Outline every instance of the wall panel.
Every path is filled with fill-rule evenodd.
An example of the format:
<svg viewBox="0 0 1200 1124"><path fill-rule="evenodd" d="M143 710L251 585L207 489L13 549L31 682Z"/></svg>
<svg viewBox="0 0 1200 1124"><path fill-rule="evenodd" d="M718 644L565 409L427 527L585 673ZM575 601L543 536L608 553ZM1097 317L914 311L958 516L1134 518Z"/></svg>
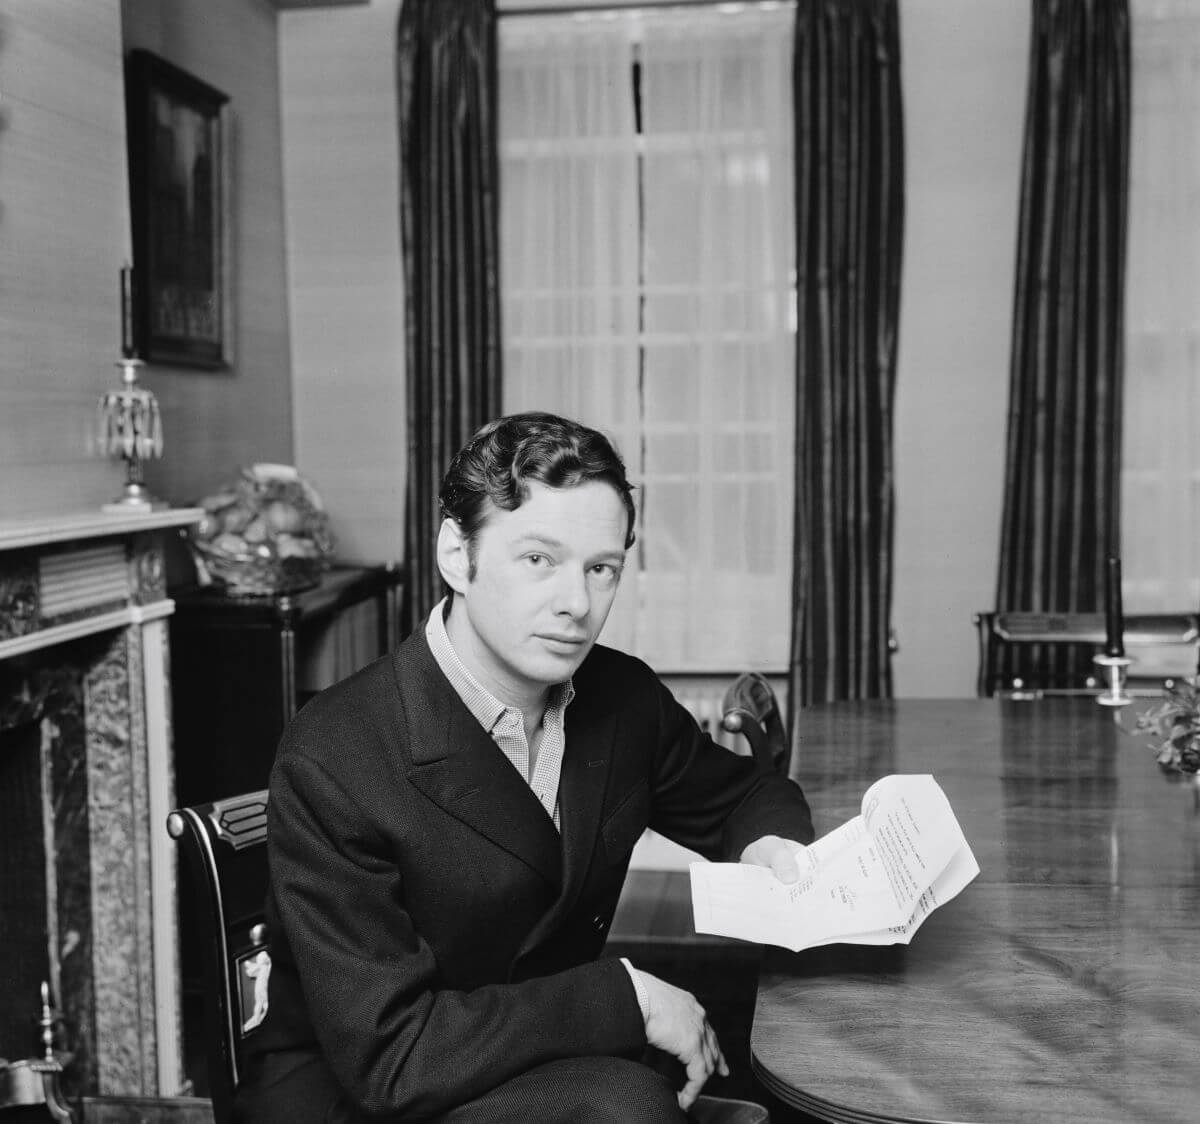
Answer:
<svg viewBox="0 0 1200 1124"><path fill-rule="evenodd" d="M963 696L973 694L977 659L972 614L994 604L1005 440L1018 197L1029 31L1029 5L999 2L960 4L950 0L904 0L901 6L902 68L906 120L907 210L902 285L896 413L896 571L893 619L900 646L894 665L897 696Z"/></svg>
<svg viewBox="0 0 1200 1124"><path fill-rule="evenodd" d="M341 555L349 560L380 561L402 558L405 473L403 295L400 258L398 152L394 58L398 0L377 0L367 7L287 12L280 17L296 452L297 464L316 482L330 510Z"/></svg>
<svg viewBox="0 0 1200 1124"><path fill-rule="evenodd" d="M90 444L96 398L114 380L119 344L119 268L129 253L119 5L118 0L16 0L0 11L0 70L4 83L0 117L0 402L0 519L91 507L112 498L123 480L120 467L92 456Z"/></svg>

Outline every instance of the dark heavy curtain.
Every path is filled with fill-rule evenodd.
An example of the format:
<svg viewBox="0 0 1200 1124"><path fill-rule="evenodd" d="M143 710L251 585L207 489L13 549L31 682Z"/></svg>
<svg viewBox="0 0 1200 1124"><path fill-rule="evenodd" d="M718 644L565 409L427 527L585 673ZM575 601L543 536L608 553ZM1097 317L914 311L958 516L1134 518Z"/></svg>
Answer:
<svg viewBox="0 0 1200 1124"><path fill-rule="evenodd" d="M891 693L889 638L893 556L893 409L904 207L904 160L898 7L896 0L807 0L797 6L794 68L798 286L796 538L790 680L792 707L841 698L887 697Z"/></svg>
<svg viewBox="0 0 1200 1124"><path fill-rule="evenodd" d="M403 0L398 22L398 70L401 232L405 283L407 412L406 617L409 627L422 621L442 593L434 556L438 518L437 491L451 457L478 426L500 412L500 308L499 304L496 19L494 0Z"/></svg>
<svg viewBox="0 0 1200 1124"><path fill-rule="evenodd" d="M1119 547L1119 486L1123 353L1123 304L1130 106L1130 38L1127 0L1035 0L1026 116L1015 289L1006 470L997 595L998 609L1091 612L1103 608L1105 556ZM1016 661L1034 658L1044 672L1064 681L1078 681L1089 672L1088 653L1063 648L1005 654L1007 676L1023 674Z"/></svg>

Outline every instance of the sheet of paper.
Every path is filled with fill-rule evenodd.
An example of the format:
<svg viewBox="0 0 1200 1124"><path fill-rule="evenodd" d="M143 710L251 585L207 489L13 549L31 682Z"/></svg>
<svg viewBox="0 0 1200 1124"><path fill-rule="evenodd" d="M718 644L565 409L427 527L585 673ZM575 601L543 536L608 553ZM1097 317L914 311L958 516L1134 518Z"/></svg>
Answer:
<svg viewBox="0 0 1200 1124"><path fill-rule="evenodd" d="M913 935L928 916L939 906L952 899L978 875L979 868L968 846L957 853L949 865L918 900L913 913L905 924L886 928L875 932L855 934L851 943L879 945L898 943L909 943Z"/></svg>
<svg viewBox="0 0 1200 1124"><path fill-rule="evenodd" d="M745 864L691 864L694 921L698 932L720 934L796 950L837 940L876 944L906 942L933 909L959 892L979 871L945 794L930 775L892 775L872 784L862 799L863 812L816 841L803 853L808 863L799 882L785 886L770 871Z"/></svg>
<svg viewBox="0 0 1200 1124"><path fill-rule="evenodd" d="M862 817L867 829L867 836L876 846L894 899L896 923L906 922L921 896L949 864L956 853L967 844L945 794L931 775L892 775L874 783L864 795Z"/></svg>

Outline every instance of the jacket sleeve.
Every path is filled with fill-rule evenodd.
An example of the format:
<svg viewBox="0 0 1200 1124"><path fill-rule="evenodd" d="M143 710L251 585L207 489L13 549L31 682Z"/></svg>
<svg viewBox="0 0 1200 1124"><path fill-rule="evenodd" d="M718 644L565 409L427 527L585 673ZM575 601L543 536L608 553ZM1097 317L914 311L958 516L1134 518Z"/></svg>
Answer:
<svg viewBox="0 0 1200 1124"><path fill-rule="evenodd" d="M438 1113L469 1100L539 1063L570 1056L628 1054L645 1046L643 1022L630 978L619 960L600 960L537 979L485 985L468 991L441 989L435 955L411 922L401 871L386 843L354 799L319 763L299 753L282 753L272 777L269 845L274 913L301 985L307 1013L322 1051L347 1094L366 1117L381 1120Z"/></svg>
<svg viewBox="0 0 1200 1124"><path fill-rule="evenodd" d="M656 676L655 703L659 736L652 791L651 828L712 860L737 861L746 846L765 835L776 835L807 844L814 838L810 808L800 787L786 777L760 767L750 756L742 756L714 743Z"/></svg>

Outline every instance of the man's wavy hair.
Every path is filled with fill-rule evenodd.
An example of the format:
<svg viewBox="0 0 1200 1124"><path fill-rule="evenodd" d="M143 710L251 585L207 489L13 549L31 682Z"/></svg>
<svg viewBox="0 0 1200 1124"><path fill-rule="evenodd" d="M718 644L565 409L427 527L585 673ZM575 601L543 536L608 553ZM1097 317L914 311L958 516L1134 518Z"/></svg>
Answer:
<svg viewBox="0 0 1200 1124"><path fill-rule="evenodd" d="M497 509L516 510L529 496L529 483L536 482L556 489L599 480L612 486L620 497L628 517L625 545L627 549L635 542L635 509L624 463L609 439L599 432L574 421L545 412L527 412L501 417L482 426L456 455L444 476L439 495L441 515L455 520L467 545L471 579L474 575L477 536L487 517L489 500Z"/></svg>

